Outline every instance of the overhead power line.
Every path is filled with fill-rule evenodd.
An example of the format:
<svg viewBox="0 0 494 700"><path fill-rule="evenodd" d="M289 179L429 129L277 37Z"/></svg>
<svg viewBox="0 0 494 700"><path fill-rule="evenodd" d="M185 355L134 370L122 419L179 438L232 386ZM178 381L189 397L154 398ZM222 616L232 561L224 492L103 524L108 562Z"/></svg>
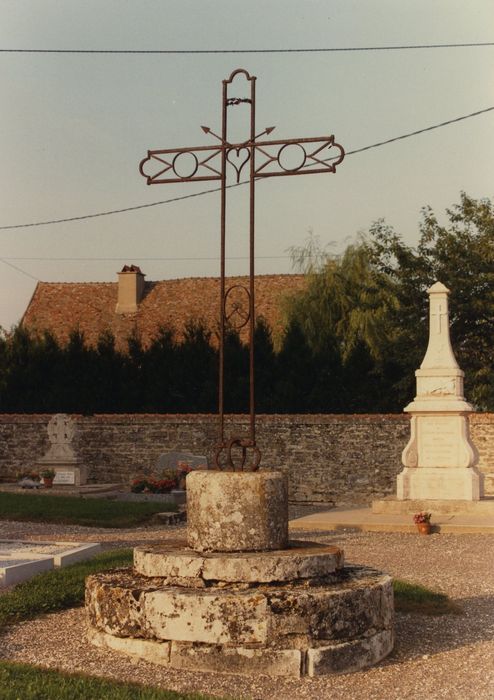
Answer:
<svg viewBox="0 0 494 700"><path fill-rule="evenodd" d="M218 192L222 188L213 188L211 189L154 202L140 205L79 216L14 225L0 226L0 230L8 230L64 223L128 212L168 204ZM383 146L397 141L402 140L477 116L494 110L494 106L484 109L430 126L357 149L346 151L346 156L352 155ZM246 185L247 181L226 186L230 188ZM332 160L328 157L327 161Z"/></svg>
<svg viewBox="0 0 494 700"><path fill-rule="evenodd" d="M150 55L157 54L174 55L215 54L268 54L291 53L316 53L339 52L382 51L459 48L494 46L494 42L470 42L466 43L430 44L383 46L302 48L260 49L152 49L146 50L134 49L38 49L34 48L26 49L15 48L7 49L0 49L0 53L25 53L48 54L133 54Z"/></svg>
<svg viewBox="0 0 494 700"><path fill-rule="evenodd" d="M42 281L37 277L31 274L15 265L3 258L0 258L0 262L1 262L6 265L20 273L38 282Z"/></svg>
<svg viewBox="0 0 494 700"><path fill-rule="evenodd" d="M127 262L130 256L124 257L53 257L49 256L39 257L32 257L24 256L20 257L14 256L7 256L0 259L7 264L10 260L21 261L49 261L53 262L66 261L88 262L115 261L123 261ZM169 262L182 261L218 261L218 256L196 257L141 257L131 256L135 261L142 262L148 262L165 261ZM256 260L267 259L291 259L291 255L256 255ZM250 256L225 256L229 260L248 260Z"/></svg>

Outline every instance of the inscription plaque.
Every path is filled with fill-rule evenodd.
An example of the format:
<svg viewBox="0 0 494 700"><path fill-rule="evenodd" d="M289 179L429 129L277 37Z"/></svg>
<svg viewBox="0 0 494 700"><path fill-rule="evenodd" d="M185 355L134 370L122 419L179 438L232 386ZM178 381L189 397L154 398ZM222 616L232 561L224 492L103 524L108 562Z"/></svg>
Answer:
<svg viewBox="0 0 494 700"><path fill-rule="evenodd" d="M425 419L419 419L419 466L430 467L445 467L456 465L458 461L459 439L458 428L454 419L447 417L436 417L432 419L429 417Z"/></svg>
<svg viewBox="0 0 494 700"><path fill-rule="evenodd" d="M75 485L75 471L57 471L53 483L56 484L68 484Z"/></svg>

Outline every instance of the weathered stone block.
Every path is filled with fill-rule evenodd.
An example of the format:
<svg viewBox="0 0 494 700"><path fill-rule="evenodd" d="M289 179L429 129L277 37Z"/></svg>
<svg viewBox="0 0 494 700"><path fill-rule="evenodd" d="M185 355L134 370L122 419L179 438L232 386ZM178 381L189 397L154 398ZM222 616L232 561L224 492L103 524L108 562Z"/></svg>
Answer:
<svg viewBox="0 0 494 700"><path fill-rule="evenodd" d="M120 637L148 637L147 621L142 614L143 597L145 589L156 588L161 582L151 580L143 581L142 578L135 580L129 570L101 574L97 574L90 576L86 579L85 602L90 624L98 630Z"/></svg>
<svg viewBox="0 0 494 700"><path fill-rule="evenodd" d="M170 665L170 656L171 644L167 642L150 641L136 638L116 637L111 634L97 631L93 628L89 627L87 632L89 641L96 646L109 649L127 654L135 658L142 659L157 664L165 666Z"/></svg>
<svg viewBox="0 0 494 700"><path fill-rule="evenodd" d="M277 550L285 548L288 542L288 485L286 476L278 472L238 472L198 471L189 474L187 484L188 527L187 536L189 547L199 552L212 551L220 552Z"/></svg>
<svg viewBox="0 0 494 700"><path fill-rule="evenodd" d="M151 635L159 639L203 642L213 644L242 644L265 643L267 626L266 615L266 598L255 592L234 592L216 590L212 593L207 590L187 591L176 589L162 589L157 591L146 593L144 600L144 615Z"/></svg>
<svg viewBox="0 0 494 700"><path fill-rule="evenodd" d="M392 579L388 576L371 570L358 568L350 569L347 581L343 580L333 585L305 590L298 587L278 589L268 593L269 616L268 642L291 647L291 635L305 635L307 645L313 640L349 640L373 634L392 625L393 621L393 602Z"/></svg>
<svg viewBox="0 0 494 700"><path fill-rule="evenodd" d="M354 672L377 663L392 651L394 643L394 634L392 629L379 631L370 637L333 645L307 649L307 675L311 677L328 674Z"/></svg>
<svg viewBox="0 0 494 700"><path fill-rule="evenodd" d="M266 674L272 676L293 677L298 678L300 674L302 653L296 649L275 649L230 648L173 642L171 646L171 653L170 662L173 667L189 670L208 671L235 674Z"/></svg>
<svg viewBox="0 0 494 700"><path fill-rule="evenodd" d="M162 577L169 583L176 585L188 585L195 588L204 586L206 582L253 583L263 583L291 581L324 577L341 569L344 563L344 552L337 547L302 541L291 541L288 549L265 552L251 552L199 553L186 548L184 543L178 543L137 547L134 551L134 566L137 573L149 577Z"/></svg>

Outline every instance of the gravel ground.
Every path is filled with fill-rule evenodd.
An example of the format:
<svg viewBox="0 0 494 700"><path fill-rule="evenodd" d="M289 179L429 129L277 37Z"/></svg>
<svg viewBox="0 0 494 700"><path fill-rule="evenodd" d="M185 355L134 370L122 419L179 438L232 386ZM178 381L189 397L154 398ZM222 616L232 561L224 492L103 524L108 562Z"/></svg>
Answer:
<svg viewBox="0 0 494 700"><path fill-rule="evenodd" d="M26 662L68 671L76 671L137 682L179 691L197 691L238 700L341 700L402 700L420 697L454 700L494 698L494 539L491 535L469 534L465 535L437 534L426 537L405 533L362 533L350 531L290 534L294 537L336 544L344 548L347 561L377 567L397 577L423 584L446 593L461 605L464 614L439 617L427 617L413 614L398 614L396 621L396 645L392 654L378 666L359 673L299 680L292 680L255 675L248 677L170 670L93 647L86 642L84 609L74 609L17 625L4 634L0 648L0 658ZM0 521L0 539L64 540L101 542L105 548L128 546L185 537L183 526L135 528L131 530L99 530L91 528Z"/></svg>

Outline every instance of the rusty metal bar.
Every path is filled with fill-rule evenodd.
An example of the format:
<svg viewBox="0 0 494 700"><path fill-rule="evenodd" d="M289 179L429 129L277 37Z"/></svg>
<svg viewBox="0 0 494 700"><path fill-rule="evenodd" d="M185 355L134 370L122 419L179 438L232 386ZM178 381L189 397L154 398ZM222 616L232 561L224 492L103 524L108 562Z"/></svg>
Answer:
<svg viewBox="0 0 494 700"><path fill-rule="evenodd" d="M249 323L249 392L250 434L250 439L252 447L256 448L255 419L255 366L254 362L255 358L254 338L255 328L255 290L254 286L255 266L255 147L256 129L255 124L256 110L256 78L252 76L251 85L251 103L250 107L251 111L250 128L250 170L249 195L250 199L249 216L249 288L250 292L249 307L249 312L250 316Z"/></svg>
<svg viewBox="0 0 494 700"><path fill-rule="evenodd" d="M268 127L256 136L256 77L251 75L244 69L235 69L228 79L222 80L222 117L221 136L216 135L209 127L201 126L205 134L211 135L219 141L219 145L153 150L147 152L147 157L140 162L139 171L147 180L147 185L214 180L221 180L220 234L219 386L218 391L219 437L215 459L217 469L259 469L261 454L256 444L255 405L255 350L254 346L255 324L255 180L267 177L335 172L336 166L343 160L345 153L343 147L334 141L334 136L313 137L282 140L257 140L273 131L274 127ZM249 346L249 435L225 436L225 339L228 322L238 329L248 324ZM229 166L235 171L238 184L242 170L249 162L249 286L235 285L226 288L227 176ZM229 143L228 138L228 108L247 104L250 108L250 134L248 139L239 143ZM250 86L250 97L228 96L228 87L238 75L243 75ZM293 166L284 162L285 149L293 145L299 146L300 163ZM178 162L182 154L190 154L192 158L190 170L183 177L178 170ZM153 160L165 166L152 175L145 174L145 165ZM340 154L328 160L317 157L325 148L338 150ZM207 164L218 155L222 156L220 169ZM214 174L199 175L200 168L205 168ZM248 312L244 311L245 297L248 297ZM195 154L208 153L211 154L201 159ZM174 156L168 160L161 156ZM268 151L272 148L276 149L274 153ZM306 148L312 144L315 149ZM165 177L170 170L171 176ZM245 157L239 155L245 151Z"/></svg>
<svg viewBox="0 0 494 700"><path fill-rule="evenodd" d="M224 426L224 368L225 334L225 275L226 231L226 150L223 146L222 152L221 175L221 206L220 223L221 227L220 234L220 334L219 361L219 433L220 437L219 444L223 446L225 441ZM222 145L226 144L227 140L227 81L223 79L222 106ZM218 455L216 461L218 467Z"/></svg>

